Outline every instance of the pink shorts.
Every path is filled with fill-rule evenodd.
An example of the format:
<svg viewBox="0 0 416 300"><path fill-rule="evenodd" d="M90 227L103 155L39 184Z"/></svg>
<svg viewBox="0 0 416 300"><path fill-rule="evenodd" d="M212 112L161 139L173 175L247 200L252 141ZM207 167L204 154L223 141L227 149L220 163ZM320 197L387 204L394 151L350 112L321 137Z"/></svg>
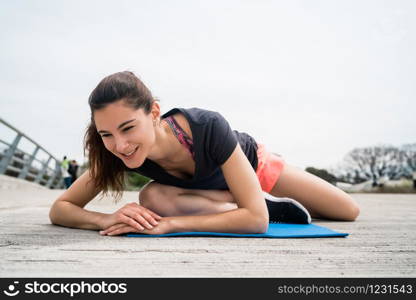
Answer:
<svg viewBox="0 0 416 300"><path fill-rule="evenodd" d="M284 167L285 163L282 157L272 153L268 152L263 144L258 144L257 156L258 158L258 164L256 174L259 180L262 190L268 193L271 191L276 184Z"/></svg>

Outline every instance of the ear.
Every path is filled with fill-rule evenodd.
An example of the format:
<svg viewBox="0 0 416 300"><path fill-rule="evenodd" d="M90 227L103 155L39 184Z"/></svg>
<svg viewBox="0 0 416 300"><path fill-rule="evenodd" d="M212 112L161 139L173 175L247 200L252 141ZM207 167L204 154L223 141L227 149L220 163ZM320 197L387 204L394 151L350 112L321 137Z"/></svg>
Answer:
<svg viewBox="0 0 416 300"><path fill-rule="evenodd" d="M152 105L151 113L152 115L152 119L155 120L159 119L161 115L161 109L159 103L156 101L154 101Z"/></svg>

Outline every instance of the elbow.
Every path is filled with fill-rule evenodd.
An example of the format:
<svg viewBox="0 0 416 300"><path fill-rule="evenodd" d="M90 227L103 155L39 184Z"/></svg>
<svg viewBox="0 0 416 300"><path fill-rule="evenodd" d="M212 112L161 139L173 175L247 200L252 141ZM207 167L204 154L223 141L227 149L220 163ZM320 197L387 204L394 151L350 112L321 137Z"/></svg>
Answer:
<svg viewBox="0 0 416 300"><path fill-rule="evenodd" d="M251 233L258 234L263 234L267 232L269 224L269 220L268 216L264 217L265 216L258 216L260 217L256 217L252 224L255 224L252 229L253 232Z"/></svg>
<svg viewBox="0 0 416 300"><path fill-rule="evenodd" d="M264 224L263 224L257 228L259 229L254 232L254 233L259 234L264 234L266 233L268 229L269 224L268 222Z"/></svg>
<svg viewBox="0 0 416 300"><path fill-rule="evenodd" d="M245 215L244 222L246 226L246 233L253 234L263 234L267 232L269 225L269 217L268 210L262 211L251 211L247 209L248 216L247 214L246 217Z"/></svg>
<svg viewBox="0 0 416 300"><path fill-rule="evenodd" d="M264 220L263 220L259 228L260 228L259 233L263 234L267 232L268 230L269 225L269 221L268 218Z"/></svg>
<svg viewBox="0 0 416 300"><path fill-rule="evenodd" d="M49 217L51 224L58 225L57 214L58 216L58 205L60 201L58 200L56 200L51 207L49 211Z"/></svg>
<svg viewBox="0 0 416 300"><path fill-rule="evenodd" d="M51 207L49 211L49 219L51 223L51 224L55 224L55 215L54 208L56 201Z"/></svg>

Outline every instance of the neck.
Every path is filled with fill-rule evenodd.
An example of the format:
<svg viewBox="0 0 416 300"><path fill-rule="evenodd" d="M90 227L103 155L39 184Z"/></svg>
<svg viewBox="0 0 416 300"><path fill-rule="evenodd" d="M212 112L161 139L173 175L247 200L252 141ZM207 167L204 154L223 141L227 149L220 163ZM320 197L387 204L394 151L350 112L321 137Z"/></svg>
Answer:
<svg viewBox="0 0 416 300"><path fill-rule="evenodd" d="M178 151L177 147L175 147L176 143L174 143L173 139L176 139L167 123L161 120L159 126L156 127L155 132L155 143L151 149L149 154L147 158L157 163L170 163L175 162L175 157L177 157Z"/></svg>

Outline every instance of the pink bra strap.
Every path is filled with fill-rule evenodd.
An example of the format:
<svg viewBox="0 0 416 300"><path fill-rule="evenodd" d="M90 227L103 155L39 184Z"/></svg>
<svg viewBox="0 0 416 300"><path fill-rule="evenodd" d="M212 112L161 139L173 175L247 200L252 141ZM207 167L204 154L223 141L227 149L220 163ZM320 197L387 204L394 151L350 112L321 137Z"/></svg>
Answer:
<svg viewBox="0 0 416 300"><path fill-rule="evenodd" d="M195 155L194 150L193 141L186 133L176 121L173 117L174 116L169 116L163 119L164 120L168 123L179 142L186 147L191 154L193 158L194 159L195 159Z"/></svg>

